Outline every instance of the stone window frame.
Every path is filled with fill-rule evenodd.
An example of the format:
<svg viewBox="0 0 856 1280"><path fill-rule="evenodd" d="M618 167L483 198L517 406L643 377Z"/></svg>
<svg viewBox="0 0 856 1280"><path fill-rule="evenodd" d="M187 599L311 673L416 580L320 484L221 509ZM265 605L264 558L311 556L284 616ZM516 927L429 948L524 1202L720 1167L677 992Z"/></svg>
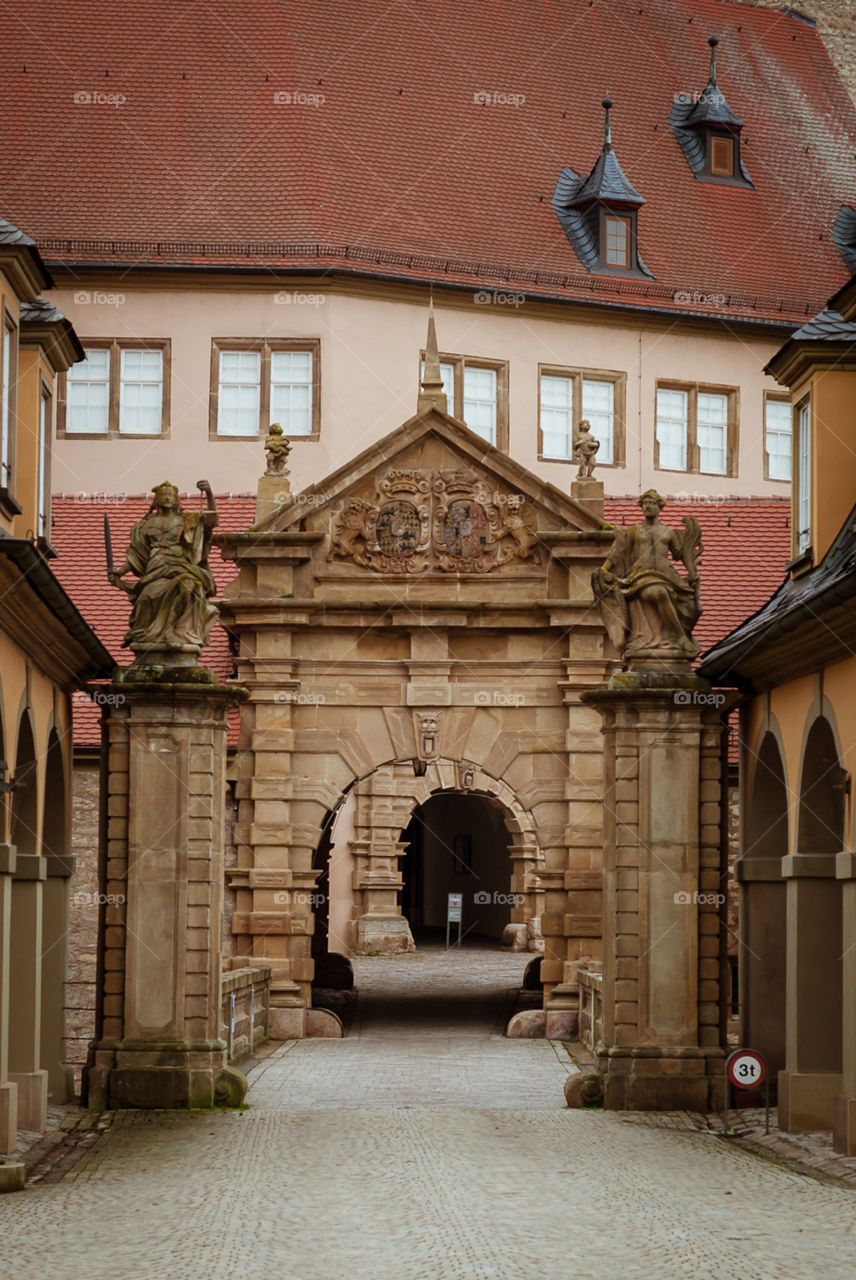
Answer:
<svg viewBox="0 0 856 1280"><path fill-rule="evenodd" d="M265 338L257 339L245 338L213 338L211 347L209 409L209 440L234 442L258 439L267 436L270 425L271 354L275 352L296 351L309 351L312 356L312 430L308 433L294 434L284 433L288 439L296 441L317 441L320 437L321 415L321 381L320 360L321 338ZM220 353L231 352L258 352L260 356L260 389L259 430L257 435L231 434L218 431L220 367Z"/></svg>
<svg viewBox="0 0 856 1280"><path fill-rule="evenodd" d="M494 447L507 453L509 448L509 362L488 358L441 352L439 356L439 364L453 365L455 382L454 406L447 406L448 413L461 421L466 421L463 414L464 390L464 368L492 369L496 374L496 443ZM419 364L419 385L421 386L425 353L424 349L420 351Z"/></svg>
<svg viewBox="0 0 856 1280"><path fill-rule="evenodd" d="M584 367L574 367L543 363L539 363L537 377L537 461L577 465L570 455L567 459L544 454L541 418L542 377L566 377L572 381L572 429L576 431L582 418L582 381L612 382L614 389L613 416L613 459L612 463L600 462L595 458L596 468L622 468L626 466L626 398L627 372Z"/></svg>
<svg viewBox="0 0 856 1280"><path fill-rule="evenodd" d="M7 431L5 451L0 458L0 512L9 518L21 513L22 508L14 496L17 455L17 392L20 333L18 319L8 303L4 300L1 314L3 346L8 334L9 348L9 388L2 386L3 372L2 358L0 361L0 395L5 396L7 405Z"/></svg>
<svg viewBox="0 0 856 1280"><path fill-rule="evenodd" d="M56 416L56 438L66 440L158 440L170 437L171 365L171 338L141 339L93 338L83 336L80 340L84 350L108 350L110 354L108 428L107 432L80 432L67 430L67 395L68 379L67 372L60 373L58 380ZM158 434L119 431L121 390L121 354L122 350L157 350L162 352L162 385L161 430Z"/></svg>
<svg viewBox="0 0 856 1280"><path fill-rule="evenodd" d="M794 473L794 416L792 400L789 395L765 390L763 394L763 401L764 479L776 483L791 485ZM770 401L789 405L791 412L791 477L787 479L770 476L770 457L767 447L767 406Z"/></svg>
<svg viewBox="0 0 856 1280"><path fill-rule="evenodd" d="M736 478L738 473L739 427L739 387L701 382L685 382L668 378L656 378L653 401L653 414L654 434L653 445L654 469L672 474L701 474L725 478ZM657 405L658 393L660 389L688 392L687 411L687 422L686 469L661 467L659 442L657 435ZM699 393L726 396L728 403L726 437L726 469L722 472L702 472L699 463L700 451L697 435L697 399Z"/></svg>

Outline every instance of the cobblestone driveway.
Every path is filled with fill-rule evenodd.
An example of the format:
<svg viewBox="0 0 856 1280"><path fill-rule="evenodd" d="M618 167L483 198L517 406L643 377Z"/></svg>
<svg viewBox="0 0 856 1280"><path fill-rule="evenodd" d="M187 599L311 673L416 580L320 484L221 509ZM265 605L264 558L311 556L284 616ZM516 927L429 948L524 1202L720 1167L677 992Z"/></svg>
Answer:
<svg viewBox="0 0 856 1280"><path fill-rule="evenodd" d="M518 982L526 958L466 950L458 955L359 963L359 981L367 992L348 1040L284 1044L253 1073L250 1111L225 1114L122 1113L64 1180L0 1200L0 1273L21 1280L448 1280L522 1280L526 1277L671 1280L851 1280L856 1272L856 1199L853 1191L781 1169L703 1132L671 1130L612 1113L566 1111L563 1104L564 1052L544 1042L504 1041L498 1035L507 1011L507 989ZM463 998L450 1010L448 996L460 988Z"/></svg>

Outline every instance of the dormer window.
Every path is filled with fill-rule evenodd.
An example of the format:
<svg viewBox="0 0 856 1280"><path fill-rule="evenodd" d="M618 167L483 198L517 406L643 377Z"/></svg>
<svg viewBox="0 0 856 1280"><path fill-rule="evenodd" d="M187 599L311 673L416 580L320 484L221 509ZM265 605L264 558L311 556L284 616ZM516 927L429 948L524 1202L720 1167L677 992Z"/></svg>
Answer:
<svg viewBox="0 0 856 1280"><path fill-rule="evenodd" d="M740 140L744 122L732 112L717 81L716 48L719 42L717 36L711 36L708 42L710 49L710 69L708 82L701 94L678 94L668 121L695 177L699 181L752 187L751 181L741 158Z"/></svg>
<svg viewBox="0 0 856 1280"><path fill-rule="evenodd" d="M627 268L630 264L630 247L632 228L630 219L605 215L605 265L612 267Z"/></svg>
<svg viewBox="0 0 856 1280"><path fill-rule="evenodd" d="M734 142L732 138L725 136L719 136L711 133L708 137L708 156L709 168L712 175L717 176L734 177Z"/></svg>
<svg viewBox="0 0 856 1280"><path fill-rule="evenodd" d="M591 173L584 179L569 168L563 170L553 198L553 205L568 239L583 264L590 272L651 277L637 250L637 213L645 201L625 175L612 146L610 120L611 100L607 97L603 102L605 114L605 128L603 148Z"/></svg>

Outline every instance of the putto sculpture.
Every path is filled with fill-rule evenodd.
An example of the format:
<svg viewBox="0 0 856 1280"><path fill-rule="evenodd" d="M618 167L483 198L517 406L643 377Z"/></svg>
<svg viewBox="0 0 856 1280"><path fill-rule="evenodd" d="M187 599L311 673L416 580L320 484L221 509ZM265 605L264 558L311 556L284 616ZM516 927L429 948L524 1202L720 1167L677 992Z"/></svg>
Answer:
<svg viewBox="0 0 856 1280"><path fill-rule="evenodd" d="M196 486L207 498L207 510L191 513L182 508L177 488L167 481L154 487L152 503L146 515L134 525L124 563L117 569L113 568L108 527L105 522L107 537L108 578L112 585L127 592L133 605L124 645L135 652L137 664L192 665L207 640L219 610L209 600L217 591L207 560L213 529L219 523L216 504L209 482L201 479ZM124 582L124 574L135 573L136 582Z"/></svg>
<svg viewBox="0 0 856 1280"><path fill-rule="evenodd" d="M700 615L698 564L702 551L698 521L685 516L683 533L660 524L659 515L666 501L654 490L647 490L638 500L645 519L641 523L617 531L606 562L591 577L595 598L599 601L607 630L620 655L634 665L684 668L700 651L691 633ZM671 560L681 562L687 570L686 578L677 572Z"/></svg>
<svg viewBox="0 0 856 1280"><path fill-rule="evenodd" d="M578 464L577 481L593 477L596 455L600 447L600 441L591 435L591 423L586 419L582 419L579 424L574 434L572 460Z"/></svg>
<svg viewBox="0 0 856 1280"><path fill-rule="evenodd" d="M267 461L265 475L269 476L273 475L277 476L288 477L289 473L287 463L291 448L291 443L284 435L280 423L271 423L265 442L265 449Z"/></svg>

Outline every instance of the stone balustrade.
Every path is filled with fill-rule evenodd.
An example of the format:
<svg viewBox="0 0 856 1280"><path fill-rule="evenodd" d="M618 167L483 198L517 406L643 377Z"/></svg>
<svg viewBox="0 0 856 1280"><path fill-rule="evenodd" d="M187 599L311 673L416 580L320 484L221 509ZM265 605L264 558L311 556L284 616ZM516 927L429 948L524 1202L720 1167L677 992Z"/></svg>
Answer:
<svg viewBox="0 0 856 1280"><path fill-rule="evenodd" d="M271 970L269 966L257 965L234 970L224 974L222 982L221 1037L227 1044L227 1062L239 1061L250 1053L269 1036L269 1015Z"/></svg>

